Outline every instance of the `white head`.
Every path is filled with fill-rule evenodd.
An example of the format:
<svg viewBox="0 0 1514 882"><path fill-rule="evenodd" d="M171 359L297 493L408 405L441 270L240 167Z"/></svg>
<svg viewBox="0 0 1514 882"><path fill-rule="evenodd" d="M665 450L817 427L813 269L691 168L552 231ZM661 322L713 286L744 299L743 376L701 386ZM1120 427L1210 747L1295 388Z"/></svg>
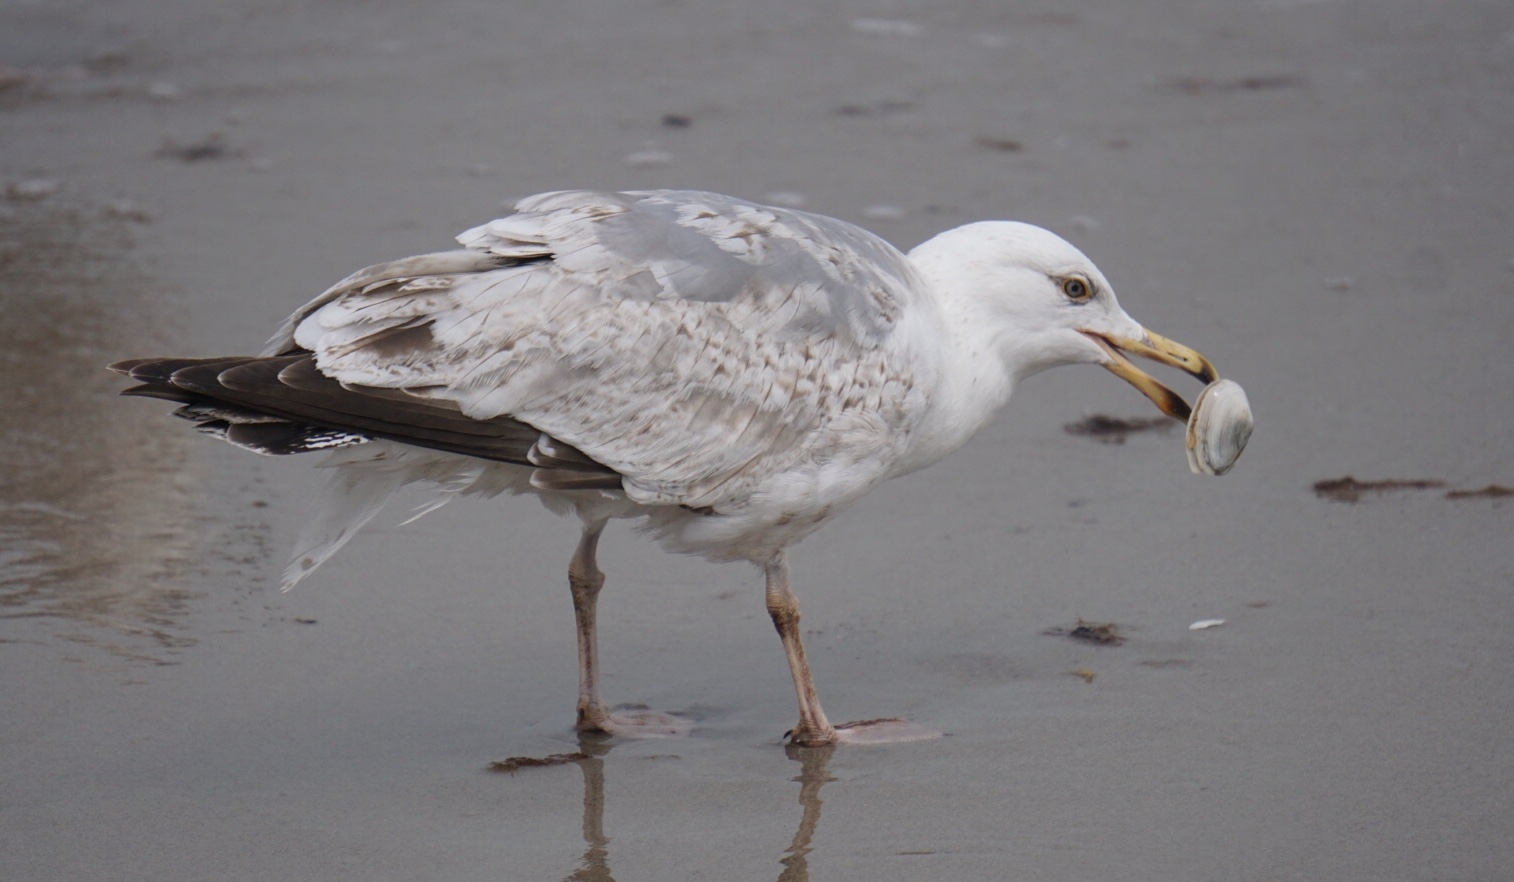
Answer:
<svg viewBox="0 0 1514 882"><path fill-rule="evenodd" d="M1061 364L1090 363L1102 365L1137 388L1169 415L1186 420L1189 408L1182 398L1136 367L1125 357L1126 353L1160 361L1211 383L1216 376L1213 366L1199 353L1149 332L1123 311L1102 272L1074 246L1045 229L1019 222L985 221L951 229L916 247L908 257L935 290L949 316L961 325L955 334L964 345L990 351L968 353L972 358L1000 358L1011 387L1020 379Z"/></svg>

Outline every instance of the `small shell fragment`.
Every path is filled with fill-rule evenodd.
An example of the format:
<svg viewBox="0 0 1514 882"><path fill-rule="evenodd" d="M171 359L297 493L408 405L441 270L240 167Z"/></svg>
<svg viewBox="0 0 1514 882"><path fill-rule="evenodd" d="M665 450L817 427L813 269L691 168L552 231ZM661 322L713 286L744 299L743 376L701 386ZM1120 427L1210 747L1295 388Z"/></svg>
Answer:
<svg viewBox="0 0 1514 882"><path fill-rule="evenodd" d="M1225 624L1225 619L1205 619L1193 622L1189 626L1189 630L1204 630L1216 627Z"/></svg>
<svg viewBox="0 0 1514 882"><path fill-rule="evenodd" d="M673 156L670 152L652 147L633 152L623 157L624 164L633 169L643 169L662 168L670 166L673 161Z"/></svg>
<svg viewBox="0 0 1514 882"><path fill-rule="evenodd" d="M1189 418L1186 436L1187 456L1191 472L1202 475L1219 475L1227 472L1242 453L1253 430L1254 422L1245 392L1238 383L1227 379L1219 379L1205 387L1196 400Z"/></svg>

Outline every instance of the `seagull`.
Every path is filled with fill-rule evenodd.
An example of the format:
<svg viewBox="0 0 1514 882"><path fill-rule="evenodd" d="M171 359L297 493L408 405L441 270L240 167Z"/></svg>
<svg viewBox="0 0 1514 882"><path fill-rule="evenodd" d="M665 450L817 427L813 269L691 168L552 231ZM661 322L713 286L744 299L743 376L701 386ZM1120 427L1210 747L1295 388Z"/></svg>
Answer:
<svg viewBox="0 0 1514 882"><path fill-rule="evenodd" d="M832 725L820 705L801 638L799 605L789 577L788 550L885 480L920 470L959 448L992 419L1022 380L1058 364L1099 364L1131 384L1173 419L1188 419L1189 404L1130 361L1141 356L1213 383L1217 371L1200 353L1146 330L1122 310L1105 275L1073 245L1045 229L1019 222L985 220L948 230L905 253L858 226L820 215L706 192L657 190L622 192L560 191L525 198L509 214L458 235L461 249L418 255L358 270L294 312L258 356L132 359L109 366L138 383L121 394L170 400L200 431L264 455L327 451L333 474L328 502L300 540L282 581L286 591L330 557L403 486L418 482L434 490L416 516L459 496L534 495L552 512L576 517L582 530L567 570L576 620L580 679L576 727L581 732L638 736L687 731L688 722L666 714L613 712L601 696L595 603L604 584L595 549L609 520L630 518L667 550L718 561L749 561L764 572L767 609L782 641L798 698L799 721L786 738L803 746L911 739L932 732L894 718Z"/></svg>

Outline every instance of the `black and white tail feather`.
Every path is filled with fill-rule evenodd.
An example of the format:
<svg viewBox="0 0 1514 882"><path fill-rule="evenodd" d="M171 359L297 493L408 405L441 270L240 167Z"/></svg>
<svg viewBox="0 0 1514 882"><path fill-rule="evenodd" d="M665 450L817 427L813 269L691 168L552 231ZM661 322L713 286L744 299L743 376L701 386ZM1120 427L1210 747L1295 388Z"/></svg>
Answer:
<svg viewBox="0 0 1514 882"><path fill-rule="evenodd" d="M449 437L444 424L470 419L452 413L410 425L359 415L369 404L356 399L362 394L330 380L311 380L312 360L306 355L187 359L161 358L125 360L109 367L140 382L120 394L168 400L182 405L172 414L194 423L198 431L259 454L278 456L317 452L334 454L320 465L333 470L323 508L303 530L281 579L281 590L290 590L346 544L406 485L423 482L432 486L435 494L415 508L402 524L407 524L464 495L493 496L503 492L523 493L536 489L609 491L619 489L619 476L565 443L510 419L497 421L492 434L464 433L462 438ZM356 419L363 428L339 425Z"/></svg>

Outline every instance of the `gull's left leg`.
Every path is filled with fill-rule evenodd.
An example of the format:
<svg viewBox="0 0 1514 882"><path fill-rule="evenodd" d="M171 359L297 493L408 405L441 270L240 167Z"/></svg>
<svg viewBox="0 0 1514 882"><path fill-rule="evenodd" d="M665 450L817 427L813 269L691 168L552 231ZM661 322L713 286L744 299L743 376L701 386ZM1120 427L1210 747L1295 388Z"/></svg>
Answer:
<svg viewBox="0 0 1514 882"><path fill-rule="evenodd" d="M569 580L575 613L579 663L579 691L576 728L581 732L615 734L631 737L667 737L687 734L692 726L687 720L653 711L636 711L612 715L600 696L596 609L598 596L606 579L597 566L597 545L606 523L604 519L593 521L585 521L581 538L569 566Z"/></svg>
<svg viewBox="0 0 1514 882"><path fill-rule="evenodd" d="M585 523L581 538L569 566L569 580L575 613L579 666L579 693L577 709L577 728L582 731L608 731L609 714L600 697L599 685L596 608L598 595L604 584L604 574L597 567L596 546L607 522Z"/></svg>
<svg viewBox="0 0 1514 882"><path fill-rule="evenodd" d="M821 746L838 741L836 729L829 722L820 704L807 661L799 629L800 613L798 601L791 588L785 553L781 552L765 566L767 609L783 643L797 695L800 717L798 725L786 734L792 743L808 746Z"/></svg>
<svg viewBox="0 0 1514 882"><path fill-rule="evenodd" d="M791 743L811 747L840 743L882 743L918 740L939 737L941 733L894 718L857 721L832 727L821 707L806 657L799 628L800 614L797 598L792 591L785 553L780 553L765 565L767 608L785 648L798 699L800 723L786 734Z"/></svg>

